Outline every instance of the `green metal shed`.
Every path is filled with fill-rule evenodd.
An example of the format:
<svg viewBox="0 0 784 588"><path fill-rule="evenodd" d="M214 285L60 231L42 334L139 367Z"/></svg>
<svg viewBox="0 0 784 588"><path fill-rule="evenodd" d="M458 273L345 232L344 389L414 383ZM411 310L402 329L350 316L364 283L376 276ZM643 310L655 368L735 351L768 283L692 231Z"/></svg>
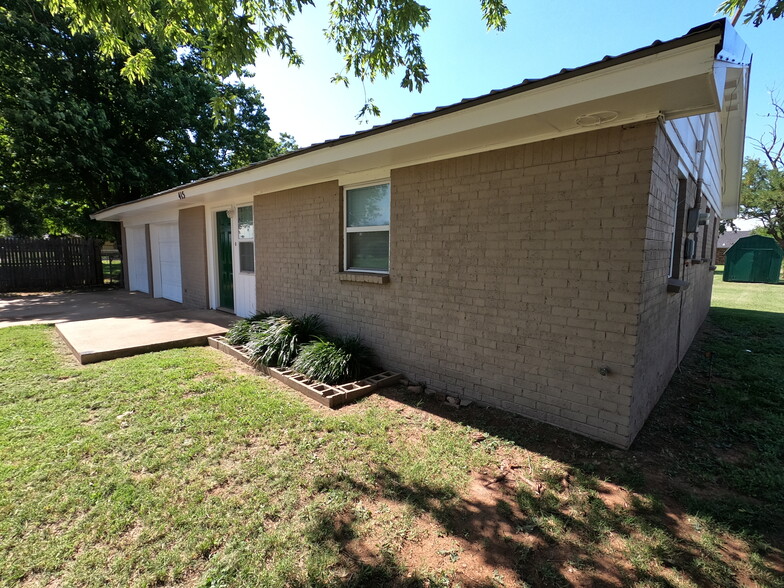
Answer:
<svg viewBox="0 0 784 588"><path fill-rule="evenodd" d="M771 237L753 235L738 240L726 253L726 262L722 281L768 283L778 283L784 252L775 240Z"/></svg>

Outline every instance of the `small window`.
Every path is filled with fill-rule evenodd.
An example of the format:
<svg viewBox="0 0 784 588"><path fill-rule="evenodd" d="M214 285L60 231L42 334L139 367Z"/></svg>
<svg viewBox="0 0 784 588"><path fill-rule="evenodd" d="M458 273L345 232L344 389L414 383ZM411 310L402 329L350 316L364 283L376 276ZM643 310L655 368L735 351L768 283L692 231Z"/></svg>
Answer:
<svg viewBox="0 0 784 588"><path fill-rule="evenodd" d="M675 225L673 229L672 244L670 264L669 277L677 279L680 278L683 255L685 213L687 196L687 188L688 184L686 179L682 178L678 180L678 188L676 197L674 201L675 209Z"/></svg>
<svg viewBox="0 0 784 588"><path fill-rule="evenodd" d="M708 243L712 236L712 228L711 223L706 221L705 225L702 228L702 244L701 259L706 261L708 253ZM705 212L709 213L712 211L708 205Z"/></svg>
<svg viewBox="0 0 784 588"><path fill-rule="evenodd" d="M390 185L386 183L376 185L345 189L345 255L344 266L346 270L388 273L389 269L390 225Z"/></svg>
<svg viewBox="0 0 784 588"><path fill-rule="evenodd" d="M253 273L255 270L254 229L253 206L243 206L237 208L238 236L239 262L239 268L241 272Z"/></svg>

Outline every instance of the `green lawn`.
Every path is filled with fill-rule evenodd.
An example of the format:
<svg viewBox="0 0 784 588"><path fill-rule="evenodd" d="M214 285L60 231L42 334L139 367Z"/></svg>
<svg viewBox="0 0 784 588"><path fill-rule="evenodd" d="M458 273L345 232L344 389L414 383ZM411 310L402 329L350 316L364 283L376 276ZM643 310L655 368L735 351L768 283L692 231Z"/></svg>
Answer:
<svg viewBox="0 0 784 588"><path fill-rule="evenodd" d="M208 348L173 350L78 367L49 327L0 328L0 585L5 586L421 586L526 586L597 585L672 586L784 586L784 497L784 318L776 288L761 297L760 310L737 310L742 299L757 299L755 286L719 283L710 320L631 450L623 451L495 410L472 407L457 410L437 400L401 389L374 396L336 412L323 409Z"/></svg>
<svg viewBox="0 0 784 588"><path fill-rule="evenodd" d="M784 281L777 284L766 284L731 282L722 282L724 266L718 266L715 274L712 306L728 309L737 309L776 313L784 313Z"/></svg>

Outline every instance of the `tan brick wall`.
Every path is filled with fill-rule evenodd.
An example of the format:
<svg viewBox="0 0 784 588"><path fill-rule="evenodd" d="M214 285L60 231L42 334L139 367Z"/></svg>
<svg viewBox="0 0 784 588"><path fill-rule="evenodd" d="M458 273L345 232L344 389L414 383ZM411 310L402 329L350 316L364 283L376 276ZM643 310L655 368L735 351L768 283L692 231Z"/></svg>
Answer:
<svg viewBox="0 0 784 588"><path fill-rule="evenodd" d="M643 248L646 237L655 123L645 123L634 127L605 129L566 138L393 170L390 281L387 285L340 281L341 195L337 181L256 197L258 309L282 308L297 313L318 312L336 332L358 333L378 354L385 367L398 370L432 388L536 418L623 447L631 441L632 392L644 267Z"/></svg>
<svg viewBox="0 0 784 588"><path fill-rule="evenodd" d="M205 206L198 206L179 211L179 231L183 304L199 308L207 308L208 302L207 255Z"/></svg>
<svg viewBox="0 0 784 588"><path fill-rule="evenodd" d="M688 287L680 292L668 293L666 288L672 254L673 228L675 224L675 203L678 189L677 154L663 130L658 129L653 157L653 172L647 221L645 258L643 274L640 323L636 354L637 358L634 379L634 399L630 424L632 436L637 434L666 387L678 364L687 350L709 310L713 276L710 258L701 259L703 239L707 240L707 256L711 251L711 240L715 244L715 222L700 228L697 250L698 262L684 262L683 255L686 233L676 245L680 261L680 278L688 283ZM692 177L687 182L686 210L696 205L697 185ZM699 209L706 211L708 202L703 198Z"/></svg>

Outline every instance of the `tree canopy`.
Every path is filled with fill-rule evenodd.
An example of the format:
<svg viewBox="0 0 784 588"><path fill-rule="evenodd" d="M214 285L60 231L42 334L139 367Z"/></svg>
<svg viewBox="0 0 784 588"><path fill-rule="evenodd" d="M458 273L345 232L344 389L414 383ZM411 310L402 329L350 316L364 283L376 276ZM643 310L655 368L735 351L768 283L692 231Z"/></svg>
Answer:
<svg viewBox="0 0 784 588"><path fill-rule="evenodd" d="M90 235L103 230L87 216L101 208L145 196L168 187L277 155L279 147L268 135L269 127L260 92L241 83L227 83L205 68L199 49L178 50L150 39L135 39L130 48L135 52L146 51L154 56L147 84L131 83L121 73L126 65L122 59L108 59L100 52L100 41L93 34L71 33L67 21L44 10L40 4L17 0L6 0L0 12L0 218L5 218L5 231L21 235L70 232ZM233 108L214 115L214 101L230 99ZM294 144L289 136L284 143Z"/></svg>
<svg viewBox="0 0 784 588"><path fill-rule="evenodd" d="M758 159L754 158L747 158L745 162L745 171L742 185L740 217L746 219L755 219L762 223L762 233L773 237L784 249L784 173L779 169L767 165Z"/></svg>
<svg viewBox="0 0 784 588"><path fill-rule="evenodd" d="M231 74L241 75L246 67L254 64L257 53L276 51L293 66L304 62L287 27L291 20L314 4L313 0L104 0L39 0L52 12L67 18L71 31L94 34L99 42L99 49L106 56L124 59L123 74L130 79L150 80L156 55L139 42L149 37L166 46L198 48L202 66L208 71L224 76ZM323 32L343 58L344 70L335 74L333 81L349 84L349 76L372 82L377 76L389 77L398 69L402 70L401 86L410 90L421 90L427 79L427 69L420 43L420 33L430 23L430 9L416 0L330 0L329 17ZM504 30L509 12L505 0L479 0L484 21L489 29Z"/></svg>
<svg viewBox="0 0 784 588"><path fill-rule="evenodd" d="M743 22L747 24L751 22L756 27L760 26L766 19L776 20L784 14L784 0L752 0L752 6L746 13L745 11L749 0L725 0L718 6L718 12L730 16L734 16L733 21L734 25L742 15Z"/></svg>
<svg viewBox="0 0 784 588"><path fill-rule="evenodd" d="M767 115L770 121L767 132L760 138L751 140L765 159L747 157L744 163L744 174L741 186L740 218L753 219L761 221L762 227L759 232L773 237L784 249L784 139L781 135L780 127L784 119L784 107L776 94L771 93L772 112Z"/></svg>
<svg viewBox="0 0 784 588"><path fill-rule="evenodd" d="M96 37L101 55L123 61L122 74L130 80L150 80L157 55L142 42L151 38L161 46L197 49L202 68L223 78L232 74L242 77L255 62L258 52L276 52L292 66L300 65L304 61L289 30L290 22L315 4L314 0L34 0L54 14L66 18L71 33L88 33ZM420 91L429 78L419 36L430 24L430 8L415 0L329 0L329 17L322 31L343 59L344 68L332 76L332 81L348 85L351 78L364 82L402 72L401 86L411 91ZM733 24L743 13L745 22L758 26L766 19L778 19L784 12L784 0L753 0L752 7L744 14L749 0L722 0L717 11L735 18ZM506 0L479 0L483 21L489 29L504 30L510 13ZM361 114L380 112L371 99L362 108ZM230 108L230 101L216 101L215 107Z"/></svg>

